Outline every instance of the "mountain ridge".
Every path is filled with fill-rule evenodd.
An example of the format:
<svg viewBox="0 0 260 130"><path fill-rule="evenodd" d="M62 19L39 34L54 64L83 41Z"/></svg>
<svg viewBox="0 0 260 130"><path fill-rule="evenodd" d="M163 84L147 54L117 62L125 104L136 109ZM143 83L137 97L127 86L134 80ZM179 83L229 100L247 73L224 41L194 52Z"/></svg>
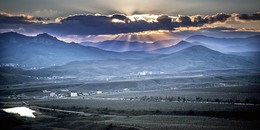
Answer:
<svg viewBox="0 0 260 130"><path fill-rule="evenodd" d="M226 53L237 52L245 52L256 51L260 51L260 35L248 36L250 37L242 38L219 38L202 35L195 35L188 37L186 40L189 42L200 42L202 46L203 45L206 46L214 50L218 50L218 51Z"/></svg>
<svg viewBox="0 0 260 130"><path fill-rule="evenodd" d="M41 67L48 66L65 64L72 61L83 60L100 60L122 58L120 59L134 58L138 58L137 56L133 56L129 54L125 53L119 53L110 51L106 51L98 48L92 47L88 47L77 44L63 42L54 37L47 34L41 34L34 37L26 36L22 35L18 33L4 33L0 35L1 38L0 43L1 47L0 49L1 53L0 60L1 64L11 63L14 64L19 64L22 66L36 66ZM146 56L146 54L139 54L140 57Z"/></svg>
<svg viewBox="0 0 260 130"><path fill-rule="evenodd" d="M169 47L162 48L151 51L148 52L154 54L168 54L176 52L186 48L195 45L191 43L183 40L181 41L176 44Z"/></svg>

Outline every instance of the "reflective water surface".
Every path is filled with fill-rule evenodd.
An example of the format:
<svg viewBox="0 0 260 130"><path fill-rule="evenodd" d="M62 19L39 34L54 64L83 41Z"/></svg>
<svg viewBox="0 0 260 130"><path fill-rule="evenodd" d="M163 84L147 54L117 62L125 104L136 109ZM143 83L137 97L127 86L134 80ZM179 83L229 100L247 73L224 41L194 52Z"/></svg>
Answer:
<svg viewBox="0 0 260 130"><path fill-rule="evenodd" d="M14 108L10 108L4 109L2 110L8 113L12 113L19 114L21 116L35 118L35 115L33 114L35 111L30 109L26 107L12 107Z"/></svg>

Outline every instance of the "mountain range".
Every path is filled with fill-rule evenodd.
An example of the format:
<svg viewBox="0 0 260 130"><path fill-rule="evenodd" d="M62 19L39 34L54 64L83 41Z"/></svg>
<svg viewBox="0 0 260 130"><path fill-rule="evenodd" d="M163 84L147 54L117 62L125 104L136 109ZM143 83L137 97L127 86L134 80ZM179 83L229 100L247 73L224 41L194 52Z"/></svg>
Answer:
<svg viewBox="0 0 260 130"><path fill-rule="evenodd" d="M175 45L168 47L157 49L152 51L148 51L148 53L157 54L170 54L176 52L177 52L184 49L188 47L190 47L194 45L196 45L186 41L181 41Z"/></svg>
<svg viewBox="0 0 260 130"><path fill-rule="evenodd" d="M61 65L72 61L89 60L94 60L117 59L128 59L143 58L147 56L147 54L141 52L137 53L125 52L127 53L120 53L108 51L103 50L98 48L87 46L83 46L79 44L75 43L68 43L61 41L54 37L47 34L40 34L34 37L26 36L13 32L6 33L0 34L0 53L1 51L0 60L0 64L18 64L22 66L33 67L31 66L38 67L43 67L57 65Z"/></svg>
<svg viewBox="0 0 260 130"><path fill-rule="evenodd" d="M90 42L82 42L78 44L80 44L84 46L90 46L105 50L110 51L118 52L135 51L150 51L166 47L168 47L174 44L178 43L178 40L172 39L168 40L157 41L152 43L141 42L137 41L128 41L112 40L108 40L96 43Z"/></svg>
<svg viewBox="0 0 260 130"><path fill-rule="evenodd" d="M146 73L151 74L176 74L185 72L206 71L211 70L246 69L250 69L259 68L259 63L252 61L241 56L231 55L212 50L206 47L199 45L195 45L171 54L155 56L147 58L141 59L124 60L120 59L107 60L89 61L76 61L60 66L51 67L37 70L33 71L39 78L43 74L49 76L72 76L78 79L83 79L81 80L90 79L103 80L108 77L129 77L137 75L141 73L146 74Z"/></svg>
<svg viewBox="0 0 260 130"><path fill-rule="evenodd" d="M191 45L186 42L194 43L192 44L202 45L214 50L216 50L224 53L245 52L253 52L260 51L260 45L259 43L260 39L260 35L258 35L242 38L219 38L201 35L194 35L180 41L179 39L172 39L168 40L156 41L152 43L141 42L135 41L133 42L127 41L109 40L101 42L94 43L90 42L82 42L79 44L86 46L90 46L109 51L119 52L132 51L143 51L154 54L158 53L161 54L169 54L180 50ZM186 45L181 45L184 44L185 41ZM176 45L180 43L182 44L178 45Z"/></svg>
<svg viewBox="0 0 260 130"><path fill-rule="evenodd" d="M186 41L191 42L198 42L202 45L206 46L214 50L217 50L224 53L241 52L253 52L260 51L260 35L257 35L244 38L218 38L201 35L195 35L186 39Z"/></svg>
<svg viewBox="0 0 260 130"><path fill-rule="evenodd" d="M117 43L106 41L101 43L99 47L107 47L112 44L115 44L113 49L122 49L120 45L116 48L115 48L117 44L134 44L130 45L133 51L121 52L116 52L104 50L96 47L85 46L75 43L67 43L45 33L33 37L29 36L26 36L13 32L0 34L0 52L1 50L0 62L2 65L7 64L16 64L27 67L45 67L65 65L70 62L79 61L91 61L91 63L101 63L107 65L113 61L111 66L115 65L117 60L119 64L127 61L129 65L138 67L155 69L159 68L162 69L164 68L183 71L184 70L191 70L210 69L233 68L254 67L259 62L255 59L259 56L258 46L260 34L258 35L246 38L234 38L230 39L222 38L217 38L200 35L191 36L187 39L171 46L149 51L143 48L151 46L148 45L159 46L161 44L154 45L150 43L126 43L128 42ZM220 49L232 47L233 46L237 47L228 53L222 53ZM241 50L233 52L233 50L243 47ZM250 50L255 45L254 50ZM217 47L212 50L211 47ZM97 65L101 67L103 65Z"/></svg>
<svg viewBox="0 0 260 130"><path fill-rule="evenodd" d="M0 79L11 79L17 76L23 78L24 82L28 80L28 77L65 76L71 76L76 77L79 79L92 79L96 77L99 79L106 77L122 77L146 73L151 74L175 74L185 72L199 71L216 70L241 69L259 69L260 64L258 47L254 51L246 49L247 45L251 43L258 46L257 42L258 36L241 39L227 39L215 38L204 36L194 36L171 46L149 51L145 50L141 51L113 52L90 46L85 46L75 43L68 43L61 41L54 37L47 34L40 34L34 37L21 35L22 34L12 32L0 34L0 61L1 65L0 70ZM218 49L235 45L239 46L245 46L242 51L224 53L218 50ZM6 68L6 66L10 66L11 63L19 66L15 68ZM218 45L217 41L229 41L225 43L227 44L221 43ZM210 39L214 40L211 43L206 41ZM215 46L221 47L212 49L210 48ZM232 43L235 41L239 41L236 43Z"/></svg>

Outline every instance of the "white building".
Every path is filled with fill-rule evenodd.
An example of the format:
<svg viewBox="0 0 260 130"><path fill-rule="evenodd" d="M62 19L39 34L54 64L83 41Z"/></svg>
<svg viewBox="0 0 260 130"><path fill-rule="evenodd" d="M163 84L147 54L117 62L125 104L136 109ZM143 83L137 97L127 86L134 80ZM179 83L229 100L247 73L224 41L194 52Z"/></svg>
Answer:
<svg viewBox="0 0 260 130"><path fill-rule="evenodd" d="M144 76L147 75L152 75L154 73L151 71L140 71L142 72L138 72L138 75Z"/></svg>
<svg viewBox="0 0 260 130"><path fill-rule="evenodd" d="M78 94L77 92L71 92L70 95L71 97L75 97L79 95Z"/></svg>
<svg viewBox="0 0 260 130"><path fill-rule="evenodd" d="M97 91L97 94L102 94L102 91Z"/></svg>
<svg viewBox="0 0 260 130"><path fill-rule="evenodd" d="M50 93L50 97L55 97L56 95L56 93L52 92Z"/></svg>
<svg viewBox="0 0 260 130"><path fill-rule="evenodd" d="M60 91L64 92L68 92L70 90L66 89L60 89Z"/></svg>
<svg viewBox="0 0 260 130"><path fill-rule="evenodd" d="M83 93L83 96L88 96L90 94L88 93Z"/></svg>
<svg viewBox="0 0 260 130"><path fill-rule="evenodd" d="M128 88L125 88L123 89L125 92L130 91Z"/></svg>
<svg viewBox="0 0 260 130"><path fill-rule="evenodd" d="M46 90L42 90L43 93L50 93L51 91Z"/></svg>

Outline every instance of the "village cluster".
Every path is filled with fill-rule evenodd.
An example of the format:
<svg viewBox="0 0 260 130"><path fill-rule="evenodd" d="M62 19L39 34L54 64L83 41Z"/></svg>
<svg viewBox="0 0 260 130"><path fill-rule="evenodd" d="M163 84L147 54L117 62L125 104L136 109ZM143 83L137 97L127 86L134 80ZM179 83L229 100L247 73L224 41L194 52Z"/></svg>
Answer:
<svg viewBox="0 0 260 130"><path fill-rule="evenodd" d="M44 99L45 98L64 98L68 97L66 98L73 97L86 96L100 94L105 93L102 91L95 91L83 92L71 91L67 89L59 89L58 91L54 91L42 90L42 95L40 96Z"/></svg>
<svg viewBox="0 0 260 130"><path fill-rule="evenodd" d="M8 96L7 98L12 99L57 99L55 98L64 99L68 99L72 98L79 99L79 98L86 99L91 98L90 96L98 95L103 94L108 94L122 92L128 92L131 90L127 88L125 88L121 90L111 91L103 91L99 90L95 91L87 91L83 92L81 91L77 91L66 89L48 90L42 90L36 93L29 93L13 94Z"/></svg>

